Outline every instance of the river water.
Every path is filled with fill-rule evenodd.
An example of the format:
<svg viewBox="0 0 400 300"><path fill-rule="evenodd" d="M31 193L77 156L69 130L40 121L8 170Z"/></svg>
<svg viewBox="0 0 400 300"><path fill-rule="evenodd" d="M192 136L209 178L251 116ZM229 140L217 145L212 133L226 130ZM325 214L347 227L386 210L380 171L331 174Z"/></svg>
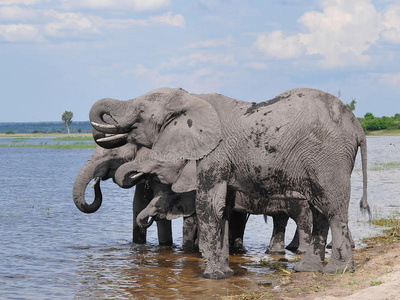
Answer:
<svg viewBox="0 0 400 300"><path fill-rule="evenodd" d="M262 216L251 216L246 228L244 244L247 250L245 254L231 255L231 266L236 274L228 279L216 281L196 278L205 268L199 253L185 253L181 248L182 221L178 219L173 221L174 247L158 247L155 226L150 227L147 245L136 245L131 243L133 189L125 190L108 181L102 183L103 204L99 211L89 215L81 213L74 205L72 199L72 188L75 177L93 151L89 149L81 150L55 150L40 148L23 148L7 147L0 149L0 299L204 299L255 291L268 280L267 274L273 272L262 261L275 260L284 256L271 256L264 253L271 235L272 219L265 224ZM368 198L374 217L387 217L400 212L400 166L400 137L368 137L369 179ZM352 178L352 194L350 206L350 225L357 247L362 247L360 239L380 232L381 228L370 225L367 217L359 213L359 200L362 194L361 163L358 155ZM286 239L288 244L296 228L291 220L287 229ZM297 257L288 250L285 257L291 259ZM293 263L287 263L287 270L291 270ZM0 137L0 143L5 144L4 140Z"/></svg>

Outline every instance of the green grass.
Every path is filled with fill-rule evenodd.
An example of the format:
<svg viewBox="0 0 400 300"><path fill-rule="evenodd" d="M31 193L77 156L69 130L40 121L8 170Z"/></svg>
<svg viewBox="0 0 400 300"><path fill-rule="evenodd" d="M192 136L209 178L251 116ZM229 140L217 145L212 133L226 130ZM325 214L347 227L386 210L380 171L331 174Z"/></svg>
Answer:
<svg viewBox="0 0 400 300"><path fill-rule="evenodd" d="M388 162L386 163L374 163L370 169L372 171L381 171L390 169L399 168L400 166L400 162Z"/></svg>
<svg viewBox="0 0 400 300"><path fill-rule="evenodd" d="M389 228L385 230L384 230L382 235L376 237L372 237L363 239L361 240L368 245L381 244L382 244L386 245L400 240L400 218L398 214L397 215L386 218L373 219L372 224L385 227Z"/></svg>
<svg viewBox="0 0 400 300"><path fill-rule="evenodd" d="M53 139L56 141L93 141L93 137L90 135L91 136L86 136L80 135L82 136L73 136L57 137Z"/></svg>
<svg viewBox="0 0 400 300"><path fill-rule="evenodd" d="M0 147L6 148L5 147L26 148L36 148L57 149L92 149L96 148L96 144L95 143L75 142L76 143L66 144L57 143L55 144L44 143L36 144L19 144L13 143L15 144L10 144L0 145Z"/></svg>

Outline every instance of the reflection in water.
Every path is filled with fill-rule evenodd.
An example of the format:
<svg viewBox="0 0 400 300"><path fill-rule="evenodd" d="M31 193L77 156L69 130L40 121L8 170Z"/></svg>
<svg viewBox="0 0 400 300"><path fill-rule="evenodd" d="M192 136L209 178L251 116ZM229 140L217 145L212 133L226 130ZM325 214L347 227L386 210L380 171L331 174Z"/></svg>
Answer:
<svg viewBox="0 0 400 300"><path fill-rule="evenodd" d="M272 220L265 224L262 216L251 216L246 228L244 244L248 252L230 256L230 265L236 275L224 280L208 280L196 277L204 271L204 263L199 253L186 253L181 248L182 219L173 220L174 247L158 247L155 225L148 230L148 245L131 245L132 207L133 189L128 190L120 189L111 181L103 182L103 205L96 213L87 215L78 211L72 201L72 188L75 176L94 150L57 150L30 148L0 148L0 168L2 175L0 182L0 266L0 298L63 299L170 299L206 299L261 290L277 284L270 275L276 265L267 262L285 258L290 261L298 257L289 251L283 256L272 256L264 253L271 236ZM377 163L400 162L400 137L368 137L369 175L368 198L375 217L386 217L400 211L400 169L397 164L378 169L373 166ZM352 195L349 212L350 217L349 224L357 247L361 246L360 239L378 233L382 228L368 225L368 218L360 213L358 204L362 194L361 164L358 156L352 178ZM286 242L291 241L296 225L290 220L286 235ZM277 265L292 270L294 262L287 262Z"/></svg>
<svg viewBox="0 0 400 300"><path fill-rule="evenodd" d="M247 259L243 256L239 255L232 256L231 264L236 275L226 280L209 280L196 277L204 271L204 263L199 253L191 253L183 252L179 247L164 247L128 244L119 247L90 249L90 256L82 259L78 276L81 280L81 289L76 290L76 296L80 297L101 298L126 298L139 297L145 299L195 299L197 294L199 298L215 296L222 296L260 290L259 283L268 280L260 276L270 273L269 268L262 268L260 264ZM260 270L254 274L249 274L247 267Z"/></svg>

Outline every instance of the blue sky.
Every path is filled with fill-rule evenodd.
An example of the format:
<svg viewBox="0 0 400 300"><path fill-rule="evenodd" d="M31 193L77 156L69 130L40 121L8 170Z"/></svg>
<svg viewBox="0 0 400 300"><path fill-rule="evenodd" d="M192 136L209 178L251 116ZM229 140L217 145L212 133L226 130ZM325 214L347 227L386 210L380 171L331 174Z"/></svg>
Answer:
<svg viewBox="0 0 400 300"><path fill-rule="evenodd" d="M163 86L181 87L193 93L219 93L241 100L256 102L267 100L289 89L300 87L312 87L338 95L343 102L348 103L354 98L357 102L355 114L360 117L369 111L378 116L391 116L400 111L400 0L196 0L0 0L0 122L60 121L64 110L72 110L76 121L87 120L91 105L100 98L110 97L126 100Z"/></svg>

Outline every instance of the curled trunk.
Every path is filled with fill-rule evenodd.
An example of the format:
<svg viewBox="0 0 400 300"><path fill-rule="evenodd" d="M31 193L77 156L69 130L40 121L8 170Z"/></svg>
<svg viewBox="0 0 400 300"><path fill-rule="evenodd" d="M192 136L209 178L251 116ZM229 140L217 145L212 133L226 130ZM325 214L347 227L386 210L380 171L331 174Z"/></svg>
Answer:
<svg viewBox="0 0 400 300"><path fill-rule="evenodd" d="M74 183L73 190L73 199L75 204L78 209L85 213L92 213L96 211L100 208L102 201L102 195L100 185L100 181L97 181L94 187L95 194L94 201L90 204L87 203L85 197L85 192L87 187L93 178L94 168L95 170L95 165L89 161L88 161L80 171L77 176Z"/></svg>

